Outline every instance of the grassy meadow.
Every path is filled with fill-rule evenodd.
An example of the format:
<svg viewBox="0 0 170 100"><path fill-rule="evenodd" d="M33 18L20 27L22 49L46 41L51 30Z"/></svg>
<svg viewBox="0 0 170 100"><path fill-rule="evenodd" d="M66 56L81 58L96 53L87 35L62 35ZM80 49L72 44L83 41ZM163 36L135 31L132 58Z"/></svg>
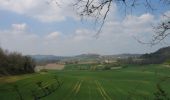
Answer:
<svg viewBox="0 0 170 100"><path fill-rule="evenodd" d="M17 76L9 76L0 78L0 100L21 100L21 96L23 100L35 100L34 95L39 96L43 97L36 100L45 100L153 100L155 95L153 94L158 91L156 85L160 80L164 77L170 76L170 68L165 67L162 65L148 65L144 66L134 65L127 65L121 68L123 69L106 70L102 71L102 70L95 71L91 70L78 70L72 65L66 66L65 70L58 71L54 70L50 70L46 72L41 72L33 74L29 74ZM170 98L170 80L166 80L161 83L161 87L166 93ZM48 94L44 95L43 89L41 87L48 87L46 86L50 86L45 91L53 91ZM37 84L38 81L42 83L40 88ZM84 67L88 67L87 65L80 65ZM61 82L60 86L57 85ZM34 94L33 93L34 90Z"/></svg>

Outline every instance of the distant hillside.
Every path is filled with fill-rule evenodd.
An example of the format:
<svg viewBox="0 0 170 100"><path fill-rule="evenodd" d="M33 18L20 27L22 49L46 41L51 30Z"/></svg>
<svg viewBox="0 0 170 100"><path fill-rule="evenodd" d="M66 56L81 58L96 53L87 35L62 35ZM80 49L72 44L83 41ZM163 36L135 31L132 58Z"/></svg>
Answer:
<svg viewBox="0 0 170 100"><path fill-rule="evenodd" d="M71 57L72 59L81 60L95 60L101 58L101 55L97 54L82 54L80 55L79 55Z"/></svg>
<svg viewBox="0 0 170 100"><path fill-rule="evenodd" d="M75 57L86 58L99 58L101 56L98 54L83 54L79 55L75 56Z"/></svg>
<svg viewBox="0 0 170 100"><path fill-rule="evenodd" d="M88 62L99 61L112 60L114 61L116 59L120 59L135 58L139 58L144 59L142 60L146 63L161 63L165 61L166 59L170 59L170 46L168 47L162 48L157 51L153 53L147 54L131 54L125 53L125 54L109 55L103 55L90 53L86 54L82 54L74 56L68 56L70 57L63 56L47 55L31 55L32 58L39 64L41 64L54 63L59 61L64 62Z"/></svg>
<svg viewBox="0 0 170 100"><path fill-rule="evenodd" d="M167 58L165 59L170 58L170 45L169 47L165 47L160 49L155 52L149 54L145 54L140 57L147 58Z"/></svg>
<svg viewBox="0 0 170 100"><path fill-rule="evenodd" d="M165 47L160 49L155 52L149 54L145 54L140 57L144 59L149 59L154 61L158 63L161 63L169 59L170 59L170 45L169 47Z"/></svg>
<svg viewBox="0 0 170 100"><path fill-rule="evenodd" d="M31 59L32 58L37 62L55 62L63 59L67 57L58 56L50 55L30 55Z"/></svg>
<svg viewBox="0 0 170 100"><path fill-rule="evenodd" d="M63 56L48 55L29 55L38 63L44 63L42 62L47 63L48 63L60 61L85 61L95 59L97 59L101 56L97 54L82 54L80 55L67 57Z"/></svg>
<svg viewBox="0 0 170 100"><path fill-rule="evenodd" d="M140 57L142 55L140 54L126 54L110 55L106 55L92 54L88 53L90 54L82 54L74 56L66 57L62 56L46 55L31 55L32 58L38 63L50 63L60 61L65 61L63 62L68 61L82 61L82 62L86 61L84 62L88 61L92 61L103 60L108 59L106 60L111 59L109 60L114 59L112 60L119 58L125 58L134 57L132 58L136 57Z"/></svg>
<svg viewBox="0 0 170 100"><path fill-rule="evenodd" d="M47 59L51 60L55 59L59 59L63 58L63 57L51 55L30 55L31 57L37 60L42 60Z"/></svg>

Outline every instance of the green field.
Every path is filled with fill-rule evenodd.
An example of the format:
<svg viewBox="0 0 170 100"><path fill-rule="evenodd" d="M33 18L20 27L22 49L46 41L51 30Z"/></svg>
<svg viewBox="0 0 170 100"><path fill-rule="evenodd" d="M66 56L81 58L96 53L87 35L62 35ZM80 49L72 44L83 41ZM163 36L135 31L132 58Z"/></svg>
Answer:
<svg viewBox="0 0 170 100"><path fill-rule="evenodd" d="M68 66L66 69L68 70L58 71L51 71L32 74L26 75L6 77L1 77L0 80L0 100L20 100L19 96L13 87L15 85L17 85L20 92L23 98L23 100L34 100L31 91L35 91L37 95L43 95L43 91L36 85L36 83L41 81L42 83L42 87L49 86L51 86L52 83L54 87L57 87L58 85L55 78L54 78L56 75L61 84L62 83L60 87L58 87L55 91L48 95L41 98L41 100L153 100L154 98L154 94L157 90L156 85L160 80L163 76L164 77L170 76L170 68L167 68L162 65L156 65L138 66L131 65L127 66L122 68L123 69L111 70L100 71L80 70L69 70ZM160 84L162 88L167 94L170 98L170 80L166 80L166 81Z"/></svg>

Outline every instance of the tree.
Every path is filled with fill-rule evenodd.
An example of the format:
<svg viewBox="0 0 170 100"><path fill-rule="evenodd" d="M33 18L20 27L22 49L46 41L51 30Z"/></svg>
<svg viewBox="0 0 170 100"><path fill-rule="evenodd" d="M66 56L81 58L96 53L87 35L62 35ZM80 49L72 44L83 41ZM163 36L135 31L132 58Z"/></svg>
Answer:
<svg viewBox="0 0 170 100"><path fill-rule="evenodd" d="M27 56L23 56L22 54L15 52L11 52L13 53L6 51L8 50L4 51L4 50L0 48L0 76L5 75L23 74L28 73L33 73L34 71L35 66L35 62L29 57Z"/></svg>
<svg viewBox="0 0 170 100"><path fill-rule="evenodd" d="M7 67L7 63L8 64L6 55L5 55L3 50L0 48L0 76L6 74L8 74L6 70L3 69L5 69L4 66Z"/></svg>
<svg viewBox="0 0 170 100"><path fill-rule="evenodd" d="M156 7L155 9L153 6L153 5L156 1L159 4L164 4L165 6L169 6L170 4L170 0L76 0L74 4L73 5L76 9L76 10L81 17L95 17L97 23L100 19L101 23L100 27L97 33L97 35L99 34L104 24L109 12L110 12L111 8L111 7L113 4L114 1L119 7L119 9L123 8L124 6L125 10L125 13L129 10L135 9L137 7L143 7L147 9L145 10L149 10L153 11L161 8ZM152 40L148 43L152 45L153 45L157 44L161 42L170 35L170 16L168 15L163 15L165 16L167 20L166 20L155 26L154 25L155 33ZM139 41L139 42L144 43L143 41Z"/></svg>

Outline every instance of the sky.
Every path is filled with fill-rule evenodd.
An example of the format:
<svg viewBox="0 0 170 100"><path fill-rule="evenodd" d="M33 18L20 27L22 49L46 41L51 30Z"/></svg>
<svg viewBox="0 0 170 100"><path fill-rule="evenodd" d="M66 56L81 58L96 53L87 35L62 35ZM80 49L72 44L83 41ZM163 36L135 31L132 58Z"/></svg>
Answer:
<svg viewBox="0 0 170 100"><path fill-rule="evenodd" d="M97 39L95 36L97 31L100 24L95 25L93 18L86 18L81 21L81 17L77 15L76 9L71 5L74 0L56 0L58 4L53 0L0 0L0 47L4 49L8 49L10 51L16 51L21 53L25 55L32 55L37 54L48 55L69 56L87 53L95 53L105 55L117 54L126 53L139 53L139 54L152 52L162 47L169 46L170 44L170 39L166 38L165 41L167 43L161 43L152 47L149 45L139 43L137 40L146 41L150 41L152 38L153 33L154 35L153 25L165 19L164 18L163 14L170 15L170 7L162 5L158 2L154 3L153 7L160 8L153 11L147 11L144 7L140 7L134 8L132 12L129 10L125 11L120 4L113 2L109 13L101 32ZM156 1L152 0L150 1Z"/></svg>

